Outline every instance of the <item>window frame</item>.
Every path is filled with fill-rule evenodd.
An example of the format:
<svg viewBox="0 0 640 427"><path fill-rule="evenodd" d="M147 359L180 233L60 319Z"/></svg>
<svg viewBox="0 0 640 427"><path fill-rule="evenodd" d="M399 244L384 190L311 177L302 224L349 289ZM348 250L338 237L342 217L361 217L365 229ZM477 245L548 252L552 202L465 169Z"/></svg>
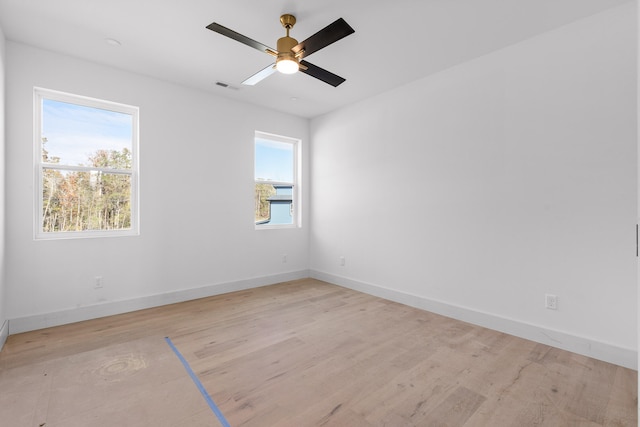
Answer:
<svg viewBox="0 0 640 427"><path fill-rule="evenodd" d="M38 87L34 87L34 129L33 133L34 161L34 240L46 240L135 236L140 235L139 224L139 107ZM131 170L120 169L46 163L42 161L42 123L43 103L44 99L62 102L87 107L128 114L132 116L132 125ZM95 230L43 232L43 181L45 169L78 172L98 172L119 175L129 175L131 185L130 204L131 212L131 228L122 230Z"/></svg>
<svg viewBox="0 0 640 427"><path fill-rule="evenodd" d="M266 183L274 185L292 185L292 224L263 224L255 223L255 214L254 217L255 230L292 229L301 228L302 224L301 217L302 213L301 204L301 147L302 141L301 139L259 131L255 131L253 143L254 153L254 166L253 170L254 178L254 193L255 191L255 185L261 183ZM258 180L255 175L256 169L256 143L258 139L266 140L281 143L287 143L293 145L293 182Z"/></svg>

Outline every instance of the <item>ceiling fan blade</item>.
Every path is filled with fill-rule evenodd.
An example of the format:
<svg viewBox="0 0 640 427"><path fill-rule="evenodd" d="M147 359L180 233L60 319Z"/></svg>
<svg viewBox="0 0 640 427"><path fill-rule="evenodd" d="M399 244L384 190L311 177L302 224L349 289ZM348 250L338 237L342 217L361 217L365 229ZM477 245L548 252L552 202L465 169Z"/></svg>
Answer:
<svg viewBox="0 0 640 427"><path fill-rule="evenodd" d="M275 52L274 50L267 46L261 43L247 37L223 26L214 22L206 27L208 29L230 38L253 48L263 52L269 53L269 51Z"/></svg>
<svg viewBox="0 0 640 427"><path fill-rule="evenodd" d="M330 72L320 67L314 65L306 61L303 60L299 63L307 68L305 69L301 67L300 72L307 74L335 87L347 80Z"/></svg>
<svg viewBox="0 0 640 427"><path fill-rule="evenodd" d="M305 57L355 32L355 31L343 18L339 18L331 24L316 33L292 48L292 51L297 54L301 51L304 50L303 56Z"/></svg>
<svg viewBox="0 0 640 427"><path fill-rule="evenodd" d="M272 74L276 71L274 64L272 64L259 71L242 82L243 85L254 85L258 83Z"/></svg>

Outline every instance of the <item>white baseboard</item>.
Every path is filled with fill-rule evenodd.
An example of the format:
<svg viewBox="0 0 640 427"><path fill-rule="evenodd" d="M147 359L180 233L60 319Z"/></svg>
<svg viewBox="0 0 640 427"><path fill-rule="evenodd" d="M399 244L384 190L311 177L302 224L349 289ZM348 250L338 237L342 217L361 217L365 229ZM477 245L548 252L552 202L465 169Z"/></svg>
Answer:
<svg viewBox="0 0 640 427"><path fill-rule="evenodd" d="M638 370L638 353L636 349L625 348L580 336L535 325L468 308L430 299L335 275L314 270L310 270L310 277L417 308L495 330L526 339L632 369Z"/></svg>
<svg viewBox="0 0 640 427"><path fill-rule="evenodd" d="M638 352L634 349L625 348L580 336L535 325L439 301L434 300L331 274L313 270L302 270L282 274L223 283L120 301L115 301L72 309L11 319L4 322L0 330L0 350L4 344L9 334L13 334L113 315L216 295L310 277L389 300L495 330L632 369L638 370Z"/></svg>
<svg viewBox="0 0 640 427"><path fill-rule="evenodd" d="M8 337L9 333L9 321L5 320L2 325L0 329L0 351L1 351Z"/></svg>
<svg viewBox="0 0 640 427"><path fill-rule="evenodd" d="M147 296L132 299L108 302L66 310L11 319L8 323L8 327L2 327L7 330L7 334L14 334L82 321L154 307L181 302L237 291L305 278L309 277L309 270L301 270L281 274L210 285L189 289L166 293Z"/></svg>

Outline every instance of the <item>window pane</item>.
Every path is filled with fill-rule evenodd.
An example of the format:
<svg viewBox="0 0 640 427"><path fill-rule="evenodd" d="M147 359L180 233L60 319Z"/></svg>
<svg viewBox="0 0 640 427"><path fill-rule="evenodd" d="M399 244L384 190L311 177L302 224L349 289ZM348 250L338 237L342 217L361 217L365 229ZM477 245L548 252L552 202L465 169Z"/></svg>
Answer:
<svg viewBox="0 0 640 427"><path fill-rule="evenodd" d="M42 201L43 219L42 228L44 232L99 230L123 230L131 228L131 176L126 174L114 174L98 172L83 172L48 169L44 168L43 173L43 196Z"/></svg>
<svg viewBox="0 0 640 427"><path fill-rule="evenodd" d="M256 131L255 138L255 162L254 176L255 180L254 199L254 216L256 228L270 228L283 225L297 225L297 218L300 214L297 201L300 196L300 191L297 180L299 169L298 161L300 140Z"/></svg>
<svg viewBox="0 0 640 427"><path fill-rule="evenodd" d="M125 169L131 169L131 154L133 143L133 116L129 114L58 101L44 98L42 102L42 162L76 166L94 166Z"/></svg>
<svg viewBox="0 0 640 427"><path fill-rule="evenodd" d="M294 144L256 138L255 149L255 181L267 181L288 182L293 183L294 177Z"/></svg>

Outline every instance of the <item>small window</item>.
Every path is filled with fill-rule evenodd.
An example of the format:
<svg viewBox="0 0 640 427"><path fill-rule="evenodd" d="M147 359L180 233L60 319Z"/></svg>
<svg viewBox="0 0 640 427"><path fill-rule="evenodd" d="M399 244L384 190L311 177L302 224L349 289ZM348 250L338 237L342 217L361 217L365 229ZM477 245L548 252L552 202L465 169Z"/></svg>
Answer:
<svg viewBox="0 0 640 427"><path fill-rule="evenodd" d="M256 228L269 228L299 226L299 187L298 183L299 163L299 140L260 132L255 133L255 191L254 195L255 205L255 220Z"/></svg>
<svg viewBox="0 0 640 427"><path fill-rule="evenodd" d="M43 89L35 88L35 139L34 144L36 183L35 237L38 239L138 235L138 157L138 108L130 106Z"/></svg>

